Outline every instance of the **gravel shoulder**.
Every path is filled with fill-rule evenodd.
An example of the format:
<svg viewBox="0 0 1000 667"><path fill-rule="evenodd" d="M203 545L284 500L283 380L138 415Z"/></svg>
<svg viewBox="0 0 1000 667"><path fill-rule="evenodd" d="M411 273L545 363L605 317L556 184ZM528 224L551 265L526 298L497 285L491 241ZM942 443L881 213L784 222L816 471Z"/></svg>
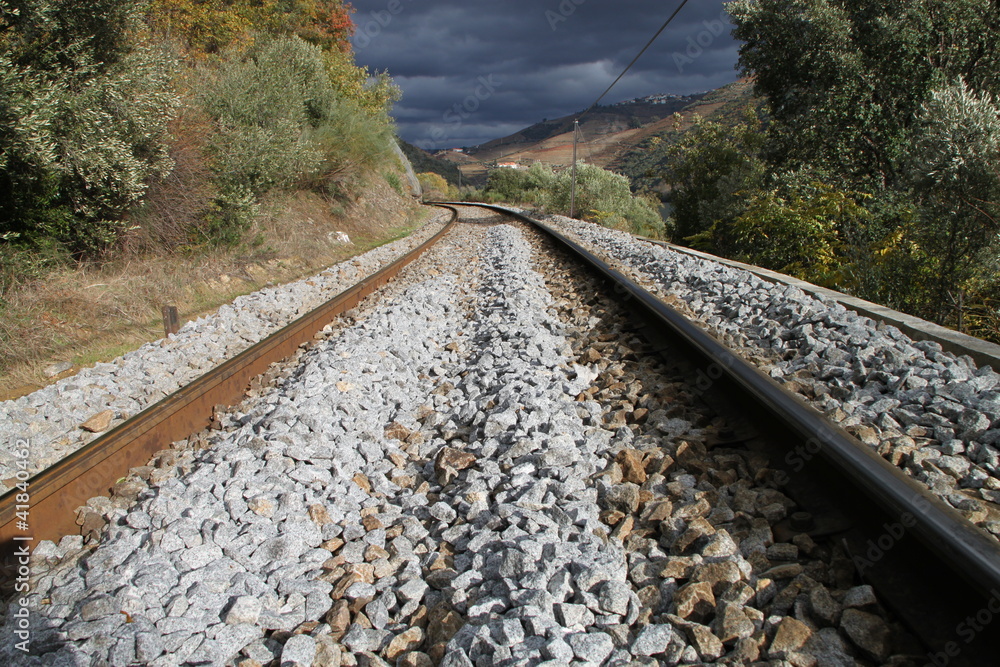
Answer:
<svg viewBox="0 0 1000 667"><path fill-rule="evenodd" d="M404 254L439 230L448 214L442 213L411 235L335 265L312 277L240 297L212 314L188 323L176 334L148 344L109 363L102 363L16 400L0 402L0 489L5 490L17 469L13 451L17 442L27 442L33 474L60 460L104 432L144 410L187 383L254 344Z"/></svg>

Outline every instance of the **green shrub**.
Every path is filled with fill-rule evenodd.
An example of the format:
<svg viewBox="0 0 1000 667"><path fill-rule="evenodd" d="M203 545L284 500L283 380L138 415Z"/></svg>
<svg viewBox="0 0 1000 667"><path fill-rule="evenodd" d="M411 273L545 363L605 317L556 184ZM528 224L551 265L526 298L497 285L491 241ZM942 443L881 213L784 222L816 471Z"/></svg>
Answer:
<svg viewBox="0 0 1000 667"><path fill-rule="evenodd" d="M209 244L219 246L232 246L238 244L260 215L260 208L254 193L247 188L235 186L213 199L205 215L205 223L203 228L199 230Z"/></svg>
<svg viewBox="0 0 1000 667"><path fill-rule="evenodd" d="M656 203L649 197L632 195L628 180L625 176L580 162L577 169L576 215L582 219L648 236L661 237L665 234L665 224L658 212ZM537 163L525 171L501 167L490 172L487 185L482 194L485 201L516 203L540 207L567 216L571 214L572 184L572 170L568 168L556 175L548 165Z"/></svg>
<svg viewBox="0 0 1000 667"><path fill-rule="evenodd" d="M577 169L577 182L575 208L577 217L610 227L617 228L648 236L662 238L665 233L665 225L655 205L649 198L632 195L627 177L588 164L580 163ZM570 214L572 194L572 170L568 169L557 175L548 202L551 210L566 215Z"/></svg>
<svg viewBox="0 0 1000 667"><path fill-rule="evenodd" d="M823 183L792 175L787 181L774 188L754 194L747 204L746 211L736 219L731 230L735 237L732 242L737 256L754 264L822 284L835 285L842 258L841 229L870 219L870 213L856 202L864 196L851 192L843 192Z"/></svg>
<svg viewBox="0 0 1000 667"><path fill-rule="evenodd" d="M223 63L215 77L208 76L206 89L202 97L204 108L216 122L218 129L209 147L217 179L224 188L246 187L258 197L275 187L288 187L304 177L319 170L323 157L318 149L307 137L307 132L329 116L329 110L335 103L319 50L296 38L280 38L265 43L245 57Z"/></svg>
<svg viewBox="0 0 1000 667"><path fill-rule="evenodd" d="M383 174L386 181L398 194L403 195L405 194L402 182L398 174L390 171Z"/></svg>
<svg viewBox="0 0 1000 667"><path fill-rule="evenodd" d="M313 187L321 187L331 179L341 179L350 182L387 164L396 164L392 144L395 139L394 129L389 118L381 114L373 114L349 101L338 98L331 108L329 117L316 127L307 129L307 138L316 145L323 157L320 171L312 175Z"/></svg>
<svg viewBox="0 0 1000 667"><path fill-rule="evenodd" d="M987 92L973 90L960 78L953 83L934 90L918 116L918 130L908 166L908 176L921 209L920 224L913 239L926 249L933 262L931 269L935 279L928 287L930 300L939 305L933 317L938 321L945 321L947 308L940 308L960 291L970 289L972 282L993 283L1000 280L996 259L1000 252L1000 146L1000 99Z"/></svg>
<svg viewBox="0 0 1000 667"><path fill-rule="evenodd" d="M0 3L0 234L16 234L20 243L40 246L55 240L76 255L93 254L116 241L127 228L125 212L141 198L152 176L169 172L167 124L178 105L171 81L175 58L160 49L132 42L140 3L130 0L101 0L86 8L44 0L14 10Z"/></svg>
<svg viewBox="0 0 1000 667"><path fill-rule="evenodd" d="M48 271L60 266L68 264L70 259L62 245L49 240L35 245L28 246L8 237L0 239L3 244L3 250L0 254L0 310L2 310L8 292L20 284L30 281L43 275Z"/></svg>
<svg viewBox="0 0 1000 667"><path fill-rule="evenodd" d="M742 123L731 127L695 117L694 126L677 141L664 149L668 159L663 177L671 189L667 199L673 209L672 215L676 225L675 241L682 242L696 239L695 247L723 254L732 251L725 246L726 237L715 234L712 242L704 235L708 230L728 227L743 211L750 196L764 185L765 167L760 154L764 139L759 119L753 112L747 112Z"/></svg>
<svg viewBox="0 0 1000 667"><path fill-rule="evenodd" d="M368 112L339 97L329 75L322 50L296 37L282 37L259 43L244 56L223 63L208 80L199 98L206 112L215 120L216 131L208 147L217 183L225 201L215 203L208 216L225 224L208 223L207 230L223 230L227 241L241 225L229 221L234 210L241 221L247 208L241 203L233 210L233 202L244 202L248 193L258 199L274 189L310 188L320 192L344 194L344 183L387 162L391 155L392 128L383 115Z"/></svg>
<svg viewBox="0 0 1000 667"><path fill-rule="evenodd" d="M490 171L487 183L483 193L487 201L518 203L543 207L547 204L556 178L550 166L537 163L525 170L506 168L496 168Z"/></svg>
<svg viewBox="0 0 1000 667"><path fill-rule="evenodd" d="M453 201L459 197L458 188L450 185L445 178L438 174L433 172L424 172L416 174L423 193L424 200L434 200Z"/></svg>

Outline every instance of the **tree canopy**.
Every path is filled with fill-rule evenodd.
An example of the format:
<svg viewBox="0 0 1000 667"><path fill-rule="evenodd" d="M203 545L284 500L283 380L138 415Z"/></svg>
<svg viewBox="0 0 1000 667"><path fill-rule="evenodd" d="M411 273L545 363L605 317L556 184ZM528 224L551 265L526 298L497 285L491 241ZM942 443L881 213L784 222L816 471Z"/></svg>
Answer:
<svg viewBox="0 0 1000 667"><path fill-rule="evenodd" d="M669 149L672 159L665 173L679 240L824 283L944 323L958 321L965 303L999 321L1000 171L998 164L1000 69L1000 4L995 0L916 1L912 2L844 0L736 0L725 5L736 26L733 35L741 41L739 66L766 103L760 123L754 118L732 127L702 122ZM1000 339L1000 330L984 333Z"/></svg>
<svg viewBox="0 0 1000 667"><path fill-rule="evenodd" d="M962 78L975 90L996 90L1000 79L1000 10L995 0L969 0L898 2L894 0L737 0L726 5L736 25L733 36L742 41L739 64L744 73L754 77L757 91L767 98L773 123L770 140L772 160L796 166L806 163L822 166L851 180L874 179L879 185L894 186L899 182L917 124L917 114L932 92Z"/></svg>
<svg viewBox="0 0 1000 667"><path fill-rule="evenodd" d="M387 77L356 66L348 39L353 31L350 6L339 0L96 0L86 3L57 0L0 0L0 243L33 251L47 250L92 258L118 243L133 226L130 218L154 183L170 175L175 166L171 148L178 136L195 149L187 168L210 176L197 191L212 194L202 205L200 231L226 229L226 239L237 239L242 225L218 224L220 220L246 219L269 190L292 186L341 191L330 184L381 159L393 128L387 111L399 92ZM173 122L181 108L192 125Z"/></svg>

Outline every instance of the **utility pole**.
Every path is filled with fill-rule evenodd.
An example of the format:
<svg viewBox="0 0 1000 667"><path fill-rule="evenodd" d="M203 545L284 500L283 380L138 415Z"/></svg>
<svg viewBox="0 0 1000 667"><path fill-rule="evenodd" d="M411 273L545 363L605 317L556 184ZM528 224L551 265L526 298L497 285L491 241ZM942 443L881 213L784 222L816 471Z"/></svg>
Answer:
<svg viewBox="0 0 1000 667"><path fill-rule="evenodd" d="M572 172L571 206L570 213L570 218L575 218L575 207L577 180L577 140L579 128L579 120L574 120L573 145Z"/></svg>

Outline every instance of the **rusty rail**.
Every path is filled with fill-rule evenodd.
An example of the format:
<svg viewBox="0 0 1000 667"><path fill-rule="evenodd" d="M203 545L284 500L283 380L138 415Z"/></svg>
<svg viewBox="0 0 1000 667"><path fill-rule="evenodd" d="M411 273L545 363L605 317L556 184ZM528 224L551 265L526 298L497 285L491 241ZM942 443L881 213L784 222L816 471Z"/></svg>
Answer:
<svg viewBox="0 0 1000 667"><path fill-rule="evenodd" d="M76 533L75 510L92 497L108 493L113 484L133 467L145 465L157 451L168 448L172 442L187 438L208 426L218 405L234 405L242 399L252 379L263 373L273 363L287 358L303 343L308 341L327 324L395 277L401 270L447 234L457 223L457 209L451 208L452 216L444 228L414 250L187 385L28 480L27 488L30 499L29 530L18 529L18 494L23 492L15 488L0 497L0 551L7 556L20 544L36 545L39 540L57 540L63 535Z"/></svg>

